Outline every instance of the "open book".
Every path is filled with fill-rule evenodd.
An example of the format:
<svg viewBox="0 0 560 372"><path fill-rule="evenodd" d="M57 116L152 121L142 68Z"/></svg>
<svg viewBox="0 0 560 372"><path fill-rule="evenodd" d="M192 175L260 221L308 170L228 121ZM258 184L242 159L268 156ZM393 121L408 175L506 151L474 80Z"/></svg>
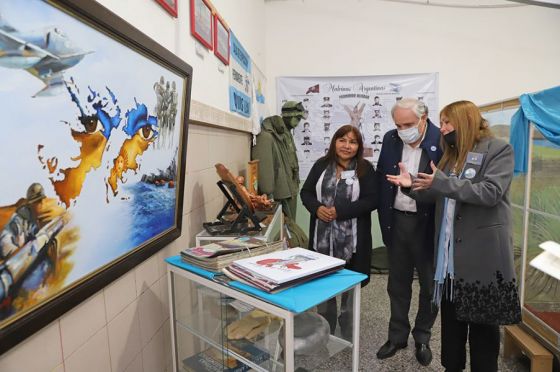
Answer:
<svg viewBox="0 0 560 372"><path fill-rule="evenodd" d="M230 265L223 270L226 275L266 291L272 292L287 288L292 286L333 272L342 269L345 264L344 260L321 254L317 252L301 248L294 248L280 251L249 258L236 260Z"/></svg>

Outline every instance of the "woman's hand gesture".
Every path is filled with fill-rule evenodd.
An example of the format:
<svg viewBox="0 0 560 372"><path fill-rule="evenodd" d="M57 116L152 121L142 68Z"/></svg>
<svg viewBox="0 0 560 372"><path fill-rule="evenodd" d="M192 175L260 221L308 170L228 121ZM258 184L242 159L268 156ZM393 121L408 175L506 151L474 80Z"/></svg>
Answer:
<svg viewBox="0 0 560 372"><path fill-rule="evenodd" d="M412 190L416 191L419 190L426 190L430 188L433 182L433 180L437 170L437 168L433 162L433 160L430 164L432 170L432 174L422 173L418 173L418 177L415 177L412 182Z"/></svg>

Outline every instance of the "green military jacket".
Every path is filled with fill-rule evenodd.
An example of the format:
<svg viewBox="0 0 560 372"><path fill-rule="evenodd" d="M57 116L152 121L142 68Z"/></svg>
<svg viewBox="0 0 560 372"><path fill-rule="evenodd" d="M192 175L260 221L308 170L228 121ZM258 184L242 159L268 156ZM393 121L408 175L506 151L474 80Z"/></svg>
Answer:
<svg viewBox="0 0 560 372"><path fill-rule="evenodd" d="M256 140L256 144L252 149L252 160L259 159L259 170L258 179L259 193L268 195L277 200L297 197L299 190L299 168L295 144L292 135L284 123L282 117L276 115L266 118L262 124L262 129Z"/></svg>

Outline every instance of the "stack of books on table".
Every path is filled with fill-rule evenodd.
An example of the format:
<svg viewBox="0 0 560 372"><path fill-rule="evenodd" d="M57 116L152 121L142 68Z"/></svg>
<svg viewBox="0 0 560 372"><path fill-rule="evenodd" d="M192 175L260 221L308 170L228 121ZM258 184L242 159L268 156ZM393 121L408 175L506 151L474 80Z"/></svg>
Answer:
<svg viewBox="0 0 560 372"><path fill-rule="evenodd" d="M214 271L219 271L231 263L235 260L272 252L282 249L284 246L284 241L279 241L272 243L267 243L266 241L252 237L242 237L231 240L214 242L206 245L185 249L181 251L181 257L184 262L195 265L207 270Z"/></svg>
<svg viewBox="0 0 560 372"><path fill-rule="evenodd" d="M226 275L233 279L266 291L273 293L337 271L343 268L345 264L344 260L321 254L317 252L301 248L293 248L285 250L248 258L236 260L231 264L222 270Z"/></svg>

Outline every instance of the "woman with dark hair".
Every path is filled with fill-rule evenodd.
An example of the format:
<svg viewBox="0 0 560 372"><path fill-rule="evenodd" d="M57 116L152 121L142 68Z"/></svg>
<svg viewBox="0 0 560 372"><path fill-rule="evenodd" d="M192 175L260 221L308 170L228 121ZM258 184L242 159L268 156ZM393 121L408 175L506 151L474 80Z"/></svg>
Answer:
<svg viewBox="0 0 560 372"><path fill-rule="evenodd" d="M518 323L521 319L520 307L513 263L512 224L509 191L513 175L514 161L512 147L507 143L492 136L487 121L483 119L477 106L468 101L458 101L445 106L440 114L443 155L437 167L432 163L433 174L419 173L417 177L411 177L401 162L401 175L387 176L388 180L417 200L436 200L436 260L434 303L441 307L441 322L442 364L449 372L462 371L466 365L466 342L469 341L471 370L475 372L497 371L497 362L500 342L499 325Z"/></svg>
<svg viewBox="0 0 560 372"><path fill-rule="evenodd" d="M361 285L366 285L369 281L372 243L371 228L371 213L377 206L377 185L374 168L363 156L363 141L359 130L351 125L344 125L335 132L326 155L318 160L311 169L300 193L303 204L310 213L309 248L324 254L343 259L347 262L346 268L366 274L368 278ZM350 337L351 325L351 302L348 296L343 295L340 318L338 318L344 337ZM336 297L319 307L319 311L328 321L333 335L337 324L337 312Z"/></svg>

